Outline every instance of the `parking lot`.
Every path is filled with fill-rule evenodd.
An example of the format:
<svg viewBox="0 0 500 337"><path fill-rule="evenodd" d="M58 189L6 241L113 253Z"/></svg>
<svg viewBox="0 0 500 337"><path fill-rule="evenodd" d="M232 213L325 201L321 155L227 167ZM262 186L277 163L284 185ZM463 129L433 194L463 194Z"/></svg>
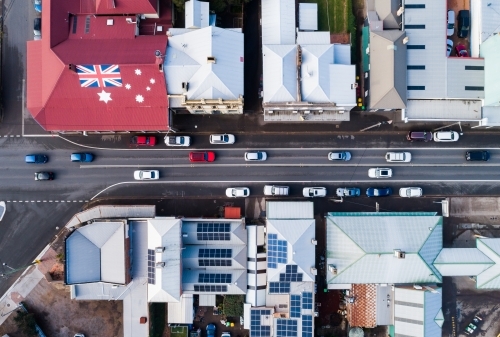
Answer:
<svg viewBox="0 0 500 337"><path fill-rule="evenodd" d="M470 56L471 51L470 50L469 37L465 38L460 38L457 36L458 26L457 15L460 10L470 10L470 4L468 0L447 0L448 10L453 10L455 14L455 28L453 36L446 37L452 40L454 48L451 53L450 57L456 56L455 47L459 44L464 45Z"/></svg>

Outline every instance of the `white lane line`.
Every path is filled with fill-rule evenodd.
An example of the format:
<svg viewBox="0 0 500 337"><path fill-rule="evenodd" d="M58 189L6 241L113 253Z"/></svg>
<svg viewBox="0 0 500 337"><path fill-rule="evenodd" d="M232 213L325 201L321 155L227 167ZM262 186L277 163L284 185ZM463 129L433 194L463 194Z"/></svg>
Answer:
<svg viewBox="0 0 500 337"><path fill-rule="evenodd" d="M363 163L357 164L353 163L333 164L309 163L277 163L261 164L254 163L252 164L195 164L197 165L189 164L180 164L162 165L150 164L142 165L138 164L132 165L80 165L80 169L122 168L135 168L139 169L144 168L174 168L219 167L244 167L248 168L257 167L392 167L390 168L397 167L473 167L473 164L462 163L450 164L428 163L430 164L412 164L390 163L377 163L367 164ZM486 164L480 164L481 167L500 167L500 163L492 163Z"/></svg>

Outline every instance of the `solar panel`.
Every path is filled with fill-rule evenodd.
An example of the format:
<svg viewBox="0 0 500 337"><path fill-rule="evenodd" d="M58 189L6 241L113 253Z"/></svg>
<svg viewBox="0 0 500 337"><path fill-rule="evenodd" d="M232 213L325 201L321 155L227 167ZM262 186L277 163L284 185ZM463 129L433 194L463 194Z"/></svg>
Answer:
<svg viewBox="0 0 500 337"><path fill-rule="evenodd" d="M156 263L155 255L155 251L150 249L148 249L148 283L151 284L155 284L155 261Z"/></svg>
<svg viewBox="0 0 500 337"><path fill-rule="evenodd" d="M197 223L197 239L207 241L228 241L231 239L230 235L231 227L231 223Z"/></svg>
<svg viewBox="0 0 500 337"><path fill-rule="evenodd" d="M290 283L288 282L269 282L269 293L289 293L290 291Z"/></svg>
<svg viewBox="0 0 500 337"><path fill-rule="evenodd" d="M296 337L297 335L297 322L296 320L286 319L277 319L277 331L276 336L279 337Z"/></svg>
<svg viewBox="0 0 500 337"><path fill-rule="evenodd" d="M230 259L199 259L198 262L200 267L215 266L232 266L232 260Z"/></svg>
<svg viewBox="0 0 500 337"><path fill-rule="evenodd" d="M304 292L302 295L302 309L312 309L312 300L313 302L312 292Z"/></svg>
<svg viewBox="0 0 500 337"><path fill-rule="evenodd" d="M291 304L290 309L290 317L295 318L300 318L301 314L300 295L291 295L291 301L290 299Z"/></svg>
<svg viewBox="0 0 500 337"><path fill-rule="evenodd" d="M297 273L297 265L287 265L286 268L286 273L280 273L280 281L285 282L302 282L303 280L303 274L301 273Z"/></svg>
<svg viewBox="0 0 500 337"><path fill-rule="evenodd" d="M250 331L250 337L270 337L271 333L270 326L263 326L261 323L261 317L264 316L270 316L272 311L268 310L262 310L256 309L258 310L251 310Z"/></svg>
<svg viewBox="0 0 500 337"><path fill-rule="evenodd" d="M287 240L277 240L277 234L268 234L268 268L272 268L277 269L277 263L283 263L283 264L287 263Z"/></svg>
<svg viewBox="0 0 500 337"><path fill-rule="evenodd" d="M232 256L232 249L199 249L199 252L198 257L201 258L231 258Z"/></svg>
<svg viewBox="0 0 500 337"><path fill-rule="evenodd" d="M201 273L198 278L198 282L201 283L231 283L232 275L230 274L225 274L215 273L211 274L205 273Z"/></svg>
<svg viewBox="0 0 500 337"><path fill-rule="evenodd" d="M227 292L228 290L227 286L225 285L194 285L194 291L197 292L214 292L218 293Z"/></svg>
<svg viewBox="0 0 500 337"><path fill-rule="evenodd" d="M302 337L312 337L313 333L313 326L312 321L313 323L313 319L312 315L303 315L302 318Z"/></svg>

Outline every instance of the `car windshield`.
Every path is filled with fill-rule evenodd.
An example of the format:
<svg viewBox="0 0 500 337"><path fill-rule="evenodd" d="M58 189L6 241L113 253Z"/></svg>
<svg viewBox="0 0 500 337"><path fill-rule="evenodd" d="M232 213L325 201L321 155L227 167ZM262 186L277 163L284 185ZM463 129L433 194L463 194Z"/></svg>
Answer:
<svg viewBox="0 0 500 337"><path fill-rule="evenodd" d="M180 144L184 144L184 137L181 136L180 139Z"/></svg>
<svg viewBox="0 0 500 337"><path fill-rule="evenodd" d="M154 172L150 172L149 174L150 178L155 178L155 173Z"/></svg>
<svg viewBox="0 0 500 337"><path fill-rule="evenodd" d="M228 137L227 135L223 135L222 137L221 135L221 140L225 142L227 142L229 138Z"/></svg>

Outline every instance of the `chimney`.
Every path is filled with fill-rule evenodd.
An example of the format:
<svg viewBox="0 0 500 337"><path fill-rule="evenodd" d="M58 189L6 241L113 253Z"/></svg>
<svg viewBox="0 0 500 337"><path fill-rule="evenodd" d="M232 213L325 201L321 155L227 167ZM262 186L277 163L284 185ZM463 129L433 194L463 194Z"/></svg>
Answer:
<svg viewBox="0 0 500 337"><path fill-rule="evenodd" d="M394 257L400 259L404 259L405 257L405 252L404 252L399 249L395 249L394 252Z"/></svg>
<svg viewBox="0 0 500 337"><path fill-rule="evenodd" d="M69 64L68 67L69 70L76 72L76 66L73 64Z"/></svg>

